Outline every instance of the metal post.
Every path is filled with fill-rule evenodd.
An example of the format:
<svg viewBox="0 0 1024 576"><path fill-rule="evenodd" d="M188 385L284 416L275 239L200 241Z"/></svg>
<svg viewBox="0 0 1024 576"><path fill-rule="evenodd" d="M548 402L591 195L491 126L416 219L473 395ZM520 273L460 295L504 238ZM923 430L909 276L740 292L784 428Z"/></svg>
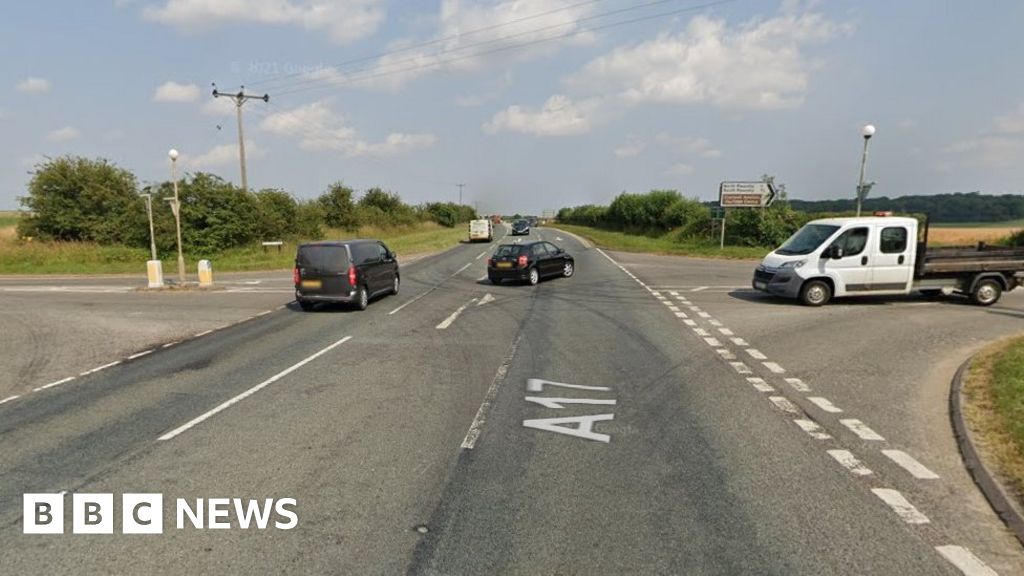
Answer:
<svg viewBox="0 0 1024 576"><path fill-rule="evenodd" d="M146 201L147 213L150 233L151 247L151 260L156 260L157 256L155 244L155 236L151 202L152 198L152 194L144 194Z"/></svg>
<svg viewBox="0 0 1024 576"><path fill-rule="evenodd" d="M727 210L723 207L722 209L721 227L720 234L720 250L725 248L724 247L725 231Z"/></svg>
<svg viewBox="0 0 1024 576"><path fill-rule="evenodd" d="M182 248L181 223L180 204L178 189L178 184L176 174L176 159L172 159L172 179L174 195L174 213L176 221L177 237L178 263L178 275L179 285L185 285L185 267Z"/></svg>
<svg viewBox="0 0 1024 576"><path fill-rule="evenodd" d="M857 216L860 217L861 215L864 192L864 184L865 170L868 147L868 143L870 139L870 136L865 136L864 141L860 171L859 182L857 190Z"/></svg>
<svg viewBox="0 0 1024 576"><path fill-rule="evenodd" d="M248 191L247 180L246 160L243 131L242 107L245 101L240 91L236 101L236 106L238 130L240 166L241 170L241 184L243 192Z"/></svg>

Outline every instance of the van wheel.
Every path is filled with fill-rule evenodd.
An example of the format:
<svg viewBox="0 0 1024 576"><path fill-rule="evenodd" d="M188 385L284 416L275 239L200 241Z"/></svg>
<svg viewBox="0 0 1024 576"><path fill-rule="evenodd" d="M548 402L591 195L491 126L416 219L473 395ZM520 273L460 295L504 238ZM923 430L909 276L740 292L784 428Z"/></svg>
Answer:
<svg viewBox="0 0 1024 576"><path fill-rule="evenodd" d="M826 282L819 280L811 280L802 286L799 296L800 301L805 305L817 307L827 303L832 298L832 290Z"/></svg>
<svg viewBox="0 0 1024 576"><path fill-rule="evenodd" d="M534 267L530 269L528 277L528 283L531 285L535 285L539 283L540 277L538 269Z"/></svg>
<svg viewBox="0 0 1024 576"><path fill-rule="evenodd" d="M391 290L391 295L395 295L399 294L400 288L400 278L396 274L393 281L393 286Z"/></svg>
<svg viewBox="0 0 1024 576"><path fill-rule="evenodd" d="M298 303L301 309L308 312L313 310L315 307L315 303L305 300L298 300Z"/></svg>
<svg viewBox="0 0 1024 576"><path fill-rule="evenodd" d="M1000 299L1002 291L1002 287L1000 283L992 278L979 281L971 295L972 302L978 305L985 306L989 306L995 303Z"/></svg>
<svg viewBox="0 0 1024 576"><path fill-rule="evenodd" d="M356 309L361 311L366 309L368 305L368 292L364 286L360 286L357 293L355 304L354 304Z"/></svg>

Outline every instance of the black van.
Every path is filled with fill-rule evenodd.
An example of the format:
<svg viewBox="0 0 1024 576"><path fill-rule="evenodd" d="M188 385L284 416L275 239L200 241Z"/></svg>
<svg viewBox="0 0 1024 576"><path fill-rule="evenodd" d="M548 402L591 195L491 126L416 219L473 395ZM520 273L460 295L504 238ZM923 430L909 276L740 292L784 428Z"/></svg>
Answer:
<svg viewBox="0 0 1024 576"><path fill-rule="evenodd" d="M371 298L381 294L398 294L400 286L399 266L395 254L379 240L347 240L343 241L325 241L303 244L298 247L293 275L296 299L303 310L310 311L319 302L351 304L363 311Z"/></svg>

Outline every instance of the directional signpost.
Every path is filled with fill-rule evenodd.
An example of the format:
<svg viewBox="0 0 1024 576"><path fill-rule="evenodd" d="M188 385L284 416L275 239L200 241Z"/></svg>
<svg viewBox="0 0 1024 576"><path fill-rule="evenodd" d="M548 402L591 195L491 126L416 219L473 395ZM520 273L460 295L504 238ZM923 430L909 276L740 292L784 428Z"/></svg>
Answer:
<svg viewBox="0 0 1024 576"><path fill-rule="evenodd" d="M751 182L721 182L720 187L720 196L719 205L722 209L720 244L720 248L724 248L726 214L729 208L765 208L771 205L777 195L775 189L770 181L755 181Z"/></svg>

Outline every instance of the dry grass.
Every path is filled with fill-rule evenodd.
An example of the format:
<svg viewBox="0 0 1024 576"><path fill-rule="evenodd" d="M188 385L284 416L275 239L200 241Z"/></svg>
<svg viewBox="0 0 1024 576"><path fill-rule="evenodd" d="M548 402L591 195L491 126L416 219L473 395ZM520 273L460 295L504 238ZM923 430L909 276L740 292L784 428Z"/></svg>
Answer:
<svg viewBox="0 0 1024 576"><path fill-rule="evenodd" d="M929 243L933 245L973 245L979 242L995 243L1005 238L1021 228L1002 227L985 228L981 227L943 228L934 227L929 230Z"/></svg>
<svg viewBox="0 0 1024 576"><path fill-rule="evenodd" d="M1020 379L1024 369L1024 336L992 344L974 358L964 381L963 388L965 418L976 446L981 456L1020 505L1024 505L1024 446L1019 419L1024 388L1024 382Z"/></svg>

